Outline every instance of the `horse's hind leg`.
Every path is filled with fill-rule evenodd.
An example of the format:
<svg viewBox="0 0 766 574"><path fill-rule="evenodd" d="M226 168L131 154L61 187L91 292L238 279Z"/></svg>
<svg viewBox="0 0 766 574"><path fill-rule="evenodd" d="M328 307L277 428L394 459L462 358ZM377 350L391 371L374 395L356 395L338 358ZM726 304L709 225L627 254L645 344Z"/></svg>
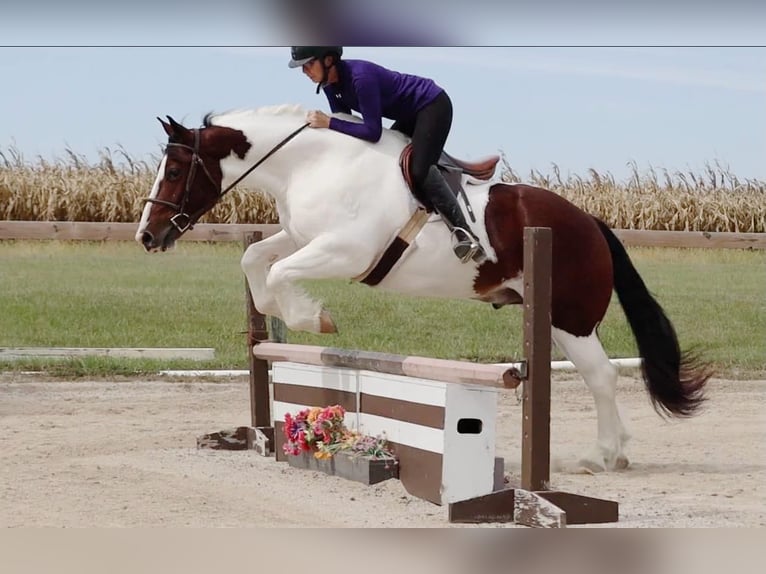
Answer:
<svg viewBox="0 0 766 574"><path fill-rule="evenodd" d="M263 314L281 318L282 314L276 298L272 292L266 288L266 279L270 266L276 261L296 251L296 245L285 231L280 231L274 235L249 245L241 259L240 265L246 277L255 308Z"/></svg>
<svg viewBox="0 0 766 574"><path fill-rule="evenodd" d="M597 416L597 444L578 463L589 470L596 472L607 470L625 469L629 465L628 460L623 451L623 446L629 437L620 417L616 401L616 387L618 376L618 370L610 361L601 344L595 331L587 337L577 337L554 327L552 331L552 338L557 346L575 366L593 395Z"/></svg>
<svg viewBox="0 0 766 574"><path fill-rule="evenodd" d="M346 239L333 235L323 235L289 256L273 264L266 279L267 290L274 295L282 312L282 317L288 329L322 333L333 333L337 331L329 312L325 310L320 302L313 299L294 282L303 280L352 278L362 273L373 255L363 253L353 238Z"/></svg>

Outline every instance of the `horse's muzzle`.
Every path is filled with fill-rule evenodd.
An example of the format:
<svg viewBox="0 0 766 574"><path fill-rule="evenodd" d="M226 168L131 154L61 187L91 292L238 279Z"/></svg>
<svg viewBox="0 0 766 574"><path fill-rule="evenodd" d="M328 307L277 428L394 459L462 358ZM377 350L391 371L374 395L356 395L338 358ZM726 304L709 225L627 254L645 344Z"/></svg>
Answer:
<svg viewBox="0 0 766 574"><path fill-rule="evenodd" d="M174 246L177 239L180 235L174 227L169 227L163 232L161 232L157 235L147 230L143 231L140 236L140 241L147 252L160 251L166 251Z"/></svg>
<svg viewBox="0 0 766 574"><path fill-rule="evenodd" d="M141 235L141 242L144 247L146 251L150 251L158 246L155 242L155 239L152 233L148 231L144 231Z"/></svg>

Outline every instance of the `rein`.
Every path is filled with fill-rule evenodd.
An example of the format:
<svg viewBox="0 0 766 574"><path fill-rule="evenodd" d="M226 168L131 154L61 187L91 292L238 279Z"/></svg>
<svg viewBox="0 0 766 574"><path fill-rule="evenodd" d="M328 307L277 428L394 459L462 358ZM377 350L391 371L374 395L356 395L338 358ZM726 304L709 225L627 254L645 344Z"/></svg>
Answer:
<svg viewBox="0 0 766 574"><path fill-rule="evenodd" d="M200 145L200 129L194 129L194 147L179 143L168 143L166 147L178 147L192 151L192 159L185 186L184 192L180 204L156 198L146 198L143 202L162 205L173 209L177 212L170 220L174 227L182 234L193 227L193 223L204 214L205 210L201 210L191 215L185 213L185 208L191 194L191 186L195 176L197 164L199 164L210 182L217 188L217 184L211 175L201 157L199 149ZM232 183L219 193L216 203L227 193L259 166L296 136L304 129L311 124L305 123L282 140Z"/></svg>

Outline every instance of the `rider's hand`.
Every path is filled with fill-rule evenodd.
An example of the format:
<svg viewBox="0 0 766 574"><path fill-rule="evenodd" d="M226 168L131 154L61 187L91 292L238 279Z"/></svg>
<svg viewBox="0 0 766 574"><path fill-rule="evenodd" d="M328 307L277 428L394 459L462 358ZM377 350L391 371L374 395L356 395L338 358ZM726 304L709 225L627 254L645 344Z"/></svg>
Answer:
<svg viewBox="0 0 766 574"><path fill-rule="evenodd" d="M315 128L329 128L330 122L330 117L324 113L317 110L308 112L306 120L308 121L310 127Z"/></svg>

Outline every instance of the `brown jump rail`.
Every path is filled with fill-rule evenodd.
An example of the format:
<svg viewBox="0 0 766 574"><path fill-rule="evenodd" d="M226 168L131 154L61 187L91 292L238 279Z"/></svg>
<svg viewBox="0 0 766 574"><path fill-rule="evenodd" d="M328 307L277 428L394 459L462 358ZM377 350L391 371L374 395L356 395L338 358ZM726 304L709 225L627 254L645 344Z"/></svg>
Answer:
<svg viewBox="0 0 766 574"><path fill-rule="evenodd" d="M274 361L287 361L312 365L351 368L404 376L435 380L442 382L479 385L508 389L517 387L520 383L517 369L507 366L392 354L317 346L267 342L261 342L254 345L253 354L258 359Z"/></svg>

